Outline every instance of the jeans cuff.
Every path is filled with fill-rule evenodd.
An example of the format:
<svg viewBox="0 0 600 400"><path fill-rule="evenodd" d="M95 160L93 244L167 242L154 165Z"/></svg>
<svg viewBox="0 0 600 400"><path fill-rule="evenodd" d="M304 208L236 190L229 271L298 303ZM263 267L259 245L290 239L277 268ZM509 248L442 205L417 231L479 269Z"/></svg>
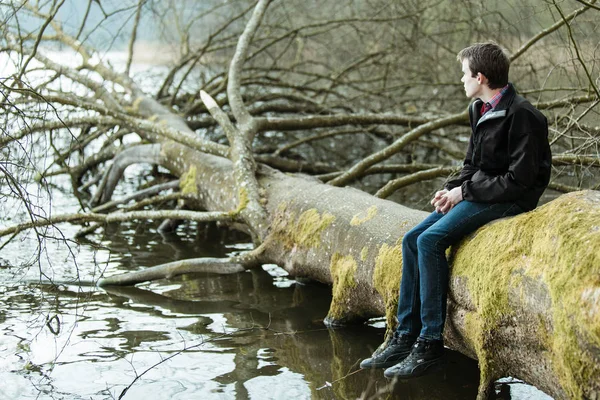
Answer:
<svg viewBox="0 0 600 400"><path fill-rule="evenodd" d="M429 341L443 341L443 337L440 335L441 336L429 335L424 335L422 334L418 336L420 337L418 338L423 339Z"/></svg>

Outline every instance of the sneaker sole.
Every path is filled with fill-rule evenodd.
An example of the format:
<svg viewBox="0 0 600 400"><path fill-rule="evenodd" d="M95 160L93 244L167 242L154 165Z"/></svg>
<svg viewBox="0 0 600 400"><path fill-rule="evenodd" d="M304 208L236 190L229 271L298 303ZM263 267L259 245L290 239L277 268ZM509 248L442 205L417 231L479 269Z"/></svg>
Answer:
<svg viewBox="0 0 600 400"><path fill-rule="evenodd" d="M423 375L429 372L431 372L430 368L432 367L441 366L444 362L442 357L431 360L418 365L409 373L397 373L393 372L389 373L384 373L384 376L389 379L397 378L400 379L408 379L418 377Z"/></svg>
<svg viewBox="0 0 600 400"><path fill-rule="evenodd" d="M410 353L410 351L407 351L406 353L394 358L394 359L385 362L377 363L372 363L364 366L362 361L359 368L363 369L375 369L388 368L393 366L403 361Z"/></svg>

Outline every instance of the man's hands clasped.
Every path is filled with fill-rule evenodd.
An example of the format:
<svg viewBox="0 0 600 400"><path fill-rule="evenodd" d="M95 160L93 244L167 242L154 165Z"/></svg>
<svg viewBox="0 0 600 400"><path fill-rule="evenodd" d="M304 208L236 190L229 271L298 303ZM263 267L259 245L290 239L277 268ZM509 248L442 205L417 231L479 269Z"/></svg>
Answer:
<svg viewBox="0 0 600 400"><path fill-rule="evenodd" d="M440 191L436 192L434 197L431 201L431 203L435 208L438 213L446 214L448 212L457 204L463 200L462 191L460 186L449 191L445 189Z"/></svg>

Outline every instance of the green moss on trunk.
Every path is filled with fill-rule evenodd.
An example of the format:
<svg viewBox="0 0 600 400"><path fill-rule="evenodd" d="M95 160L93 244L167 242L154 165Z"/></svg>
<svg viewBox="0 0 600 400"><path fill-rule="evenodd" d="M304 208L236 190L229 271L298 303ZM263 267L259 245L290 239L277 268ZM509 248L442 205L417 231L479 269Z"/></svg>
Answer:
<svg viewBox="0 0 600 400"><path fill-rule="evenodd" d="M362 213L362 212L358 214L353 217L350 223L353 226L357 226L362 224L374 218L377 214L377 207L374 205L367 209L366 213Z"/></svg>
<svg viewBox="0 0 600 400"><path fill-rule="evenodd" d="M361 261L365 262L367 260L368 254L368 246L367 248L366 246L361 249Z"/></svg>
<svg viewBox="0 0 600 400"><path fill-rule="evenodd" d="M248 203L249 203L248 192L246 188L243 187L239 189L238 196L238 206L234 212L234 214L238 214L247 207Z"/></svg>
<svg viewBox="0 0 600 400"><path fill-rule="evenodd" d="M195 165L192 165L185 173L181 175L179 184L182 195L189 195L187 194L198 195L197 183L196 185L197 170Z"/></svg>
<svg viewBox="0 0 600 400"><path fill-rule="evenodd" d="M295 218L295 214L286 212L287 204L282 204L278 207L276 220L272 225L273 229L272 234L275 239L283 243L285 247L290 249L296 246L303 248L317 248L320 246L322 233L334 222L335 218L333 215L326 212L321 215L316 209L310 209L300 214L299 218Z"/></svg>
<svg viewBox="0 0 600 400"><path fill-rule="evenodd" d="M331 257L330 270L333 281L332 300L328 314L328 318L335 320L340 320L347 316L349 312L348 301L351 295L351 291L356 285L355 275L357 268L357 264L353 257L349 255L343 257L340 253L336 253Z"/></svg>
<svg viewBox="0 0 600 400"><path fill-rule="evenodd" d="M399 289L402 271L402 260L401 239L399 239L396 245L392 246L385 244L381 247L375 261L375 267L373 275L373 286L383 298L385 304L387 328L388 332L395 327L397 310Z"/></svg>

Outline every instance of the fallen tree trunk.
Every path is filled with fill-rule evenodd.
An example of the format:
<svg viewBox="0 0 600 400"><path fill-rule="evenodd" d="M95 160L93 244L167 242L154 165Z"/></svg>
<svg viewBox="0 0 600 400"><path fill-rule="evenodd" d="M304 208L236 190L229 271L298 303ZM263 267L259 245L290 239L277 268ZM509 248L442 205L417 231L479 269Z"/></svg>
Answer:
<svg viewBox="0 0 600 400"><path fill-rule="evenodd" d="M489 395L494 380L504 376L513 376L532 384L556 398L597 398L600 394L600 281L600 193L592 191L567 194L531 212L485 226L452 250L446 345L478 360L481 371L480 399ZM374 316L386 315L388 326L393 326L401 269L401 239L405 232L424 218L426 214L351 188L336 188L302 175L290 176L261 165L257 177L265 198L270 229L263 243L262 262L278 263L292 275L332 284L333 299L326 321L332 325L364 320ZM198 152L173 142L161 144L160 164L196 183L195 207L211 210L230 210L235 208L237 195L231 172L231 162L223 158Z"/></svg>

